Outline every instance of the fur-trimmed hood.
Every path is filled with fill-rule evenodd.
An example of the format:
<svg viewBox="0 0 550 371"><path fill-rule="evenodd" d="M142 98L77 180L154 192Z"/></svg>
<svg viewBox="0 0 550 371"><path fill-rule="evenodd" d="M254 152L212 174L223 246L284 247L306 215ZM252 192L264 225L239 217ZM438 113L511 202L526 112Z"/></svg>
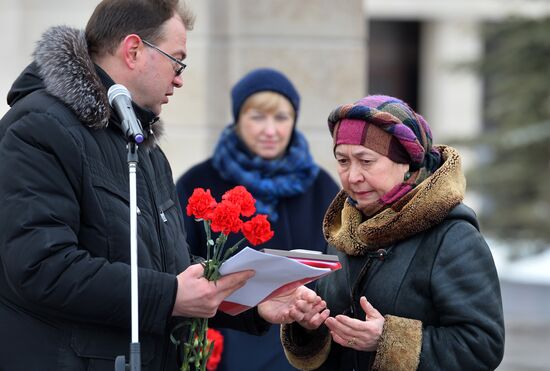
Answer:
<svg viewBox="0 0 550 371"><path fill-rule="evenodd" d="M347 202L347 195L343 190L338 194L326 212L323 224L323 230L327 241L337 249L349 255L358 256L381 247L385 247L428 229L442 221L463 199L465 191L466 183L461 167L461 158L457 151L451 147L445 146L438 146L443 161L441 166L429 177L421 183L401 200L397 201L393 206L366 220L361 212Z"/></svg>
<svg viewBox="0 0 550 371"><path fill-rule="evenodd" d="M108 87L114 83L91 59L85 38L84 31L64 26L56 26L47 30L37 43L33 55L35 60L18 78L14 83L8 95L8 103L11 107L14 103L36 90L43 89L63 102L75 113L82 124L95 129L102 129L108 126L111 116L111 109L109 105L107 93ZM142 123L144 134L147 138L145 144L151 144L160 137L162 129L161 123L155 123L159 120L152 112L134 105L136 112ZM146 135L152 132L154 135Z"/></svg>

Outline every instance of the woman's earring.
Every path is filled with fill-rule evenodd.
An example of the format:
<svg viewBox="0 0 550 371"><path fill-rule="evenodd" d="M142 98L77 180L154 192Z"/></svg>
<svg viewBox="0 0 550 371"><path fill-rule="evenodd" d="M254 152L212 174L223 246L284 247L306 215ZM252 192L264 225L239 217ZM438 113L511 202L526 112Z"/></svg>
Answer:
<svg viewBox="0 0 550 371"><path fill-rule="evenodd" d="M411 175L410 171L407 171L404 175L404 181L407 181L411 176Z"/></svg>

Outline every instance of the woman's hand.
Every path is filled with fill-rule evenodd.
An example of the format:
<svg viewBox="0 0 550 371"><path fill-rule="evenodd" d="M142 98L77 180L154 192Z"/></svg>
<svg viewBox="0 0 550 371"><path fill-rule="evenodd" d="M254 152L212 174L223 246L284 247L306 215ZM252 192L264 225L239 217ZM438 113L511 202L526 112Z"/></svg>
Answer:
<svg viewBox="0 0 550 371"><path fill-rule="evenodd" d="M352 348L359 351L376 351L379 339L382 333L385 320L383 316L370 304L364 296L360 298L360 304L366 314L365 321L356 319L343 315L339 315L326 319L325 324L331 332L332 337L335 342L345 347Z"/></svg>
<svg viewBox="0 0 550 371"><path fill-rule="evenodd" d="M301 295L302 300L297 302L293 315L293 319L301 326L309 330L315 330L322 324L323 324L330 314L330 310L326 306L326 302L312 290L302 285L300 296Z"/></svg>
<svg viewBox="0 0 550 371"><path fill-rule="evenodd" d="M259 315L269 322L274 323L290 323L296 321L306 328L312 329L313 328L304 326L304 324L308 326L313 326L318 323L317 328L328 316L328 310L326 309L326 303L312 290L304 286L300 286L289 293L275 297L258 305L258 311Z"/></svg>

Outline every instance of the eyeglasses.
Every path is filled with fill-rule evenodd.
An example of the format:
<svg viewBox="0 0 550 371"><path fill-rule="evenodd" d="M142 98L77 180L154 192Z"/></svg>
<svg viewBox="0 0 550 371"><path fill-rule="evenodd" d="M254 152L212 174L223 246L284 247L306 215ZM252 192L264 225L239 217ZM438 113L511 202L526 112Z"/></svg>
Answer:
<svg viewBox="0 0 550 371"><path fill-rule="evenodd" d="M176 58L165 52L153 44L147 41L142 39L142 42L146 45L154 49L171 60L171 61L175 63L179 66L175 70L175 74L176 76L180 76L183 71L187 66L187 65Z"/></svg>

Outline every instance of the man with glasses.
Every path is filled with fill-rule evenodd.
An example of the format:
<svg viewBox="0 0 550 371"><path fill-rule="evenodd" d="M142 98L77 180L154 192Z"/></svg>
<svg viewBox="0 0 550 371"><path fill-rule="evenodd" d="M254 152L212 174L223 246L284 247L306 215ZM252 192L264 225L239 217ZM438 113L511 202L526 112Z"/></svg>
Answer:
<svg viewBox="0 0 550 371"><path fill-rule="evenodd" d="M175 63L175 72L176 76L180 76L183 71L187 66L186 64L167 53L153 44L145 40L142 40L143 43L148 46L156 50L171 60Z"/></svg>
<svg viewBox="0 0 550 371"><path fill-rule="evenodd" d="M15 81L8 95L10 110L0 121L0 300L0 369L14 371L113 370L115 356L128 353L130 338L129 196L126 139L120 127L120 118L109 106L107 91L115 83L124 85L131 93L133 108L143 127L145 139L140 146L137 179L140 342L142 367L147 370L177 370L177 351L170 341L169 333L183 317L213 317L223 299L243 285L254 272L242 272L226 276L213 283L203 278L201 264L191 265L180 209L169 164L157 144L162 124L158 119L162 106L182 83L187 36L195 21L192 13L176 0L104 0L97 6L88 23L85 32L67 27L54 27L45 32L34 52L34 60ZM314 315L319 298L303 290L276 305L268 303L236 317L217 315L212 322L260 334L269 324Z"/></svg>

